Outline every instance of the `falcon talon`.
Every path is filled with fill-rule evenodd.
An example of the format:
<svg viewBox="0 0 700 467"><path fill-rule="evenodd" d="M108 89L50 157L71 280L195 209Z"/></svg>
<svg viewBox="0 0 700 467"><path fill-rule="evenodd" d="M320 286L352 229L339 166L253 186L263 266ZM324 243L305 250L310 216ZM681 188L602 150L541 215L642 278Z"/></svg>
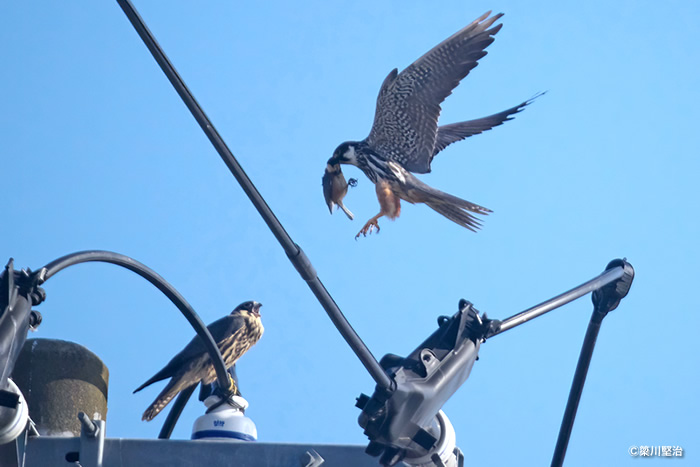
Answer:
<svg viewBox="0 0 700 467"><path fill-rule="evenodd" d="M374 122L368 137L361 141L347 141L338 146L327 163L323 186L326 201L332 214L334 204L340 204L347 192L347 185L340 169L341 164L355 165L375 184L381 211L370 222L384 216L394 219L400 216L401 199L413 204L422 203L459 225L473 231L480 229L480 222L473 214L487 215L491 210L431 187L419 180L413 173L422 174L430 172L432 159L448 145L491 129L509 120L543 93L538 94L514 107L483 118L439 126L440 105L445 99L487 53L485 49L492 43L502 24L492 25L504 15L487 13L433 48L401 72L394 68L382 83L377 100Z"/></svg>
<svg viewBox="0 0 700 467"><path fill-rule="evenodd" d="M229 385L227 389L222 392L228 397L235 395L238 395L239 391L237 386L230 374L228 375L229 381Z"/></svg>

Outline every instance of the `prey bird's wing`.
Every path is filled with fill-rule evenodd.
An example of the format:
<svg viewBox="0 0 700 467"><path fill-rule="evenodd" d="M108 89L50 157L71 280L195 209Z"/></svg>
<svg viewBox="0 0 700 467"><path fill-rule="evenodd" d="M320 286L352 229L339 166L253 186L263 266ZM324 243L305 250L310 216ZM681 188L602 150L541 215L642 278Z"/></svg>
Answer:
<svg viewBox="0 0 700 467"><path fill-rule="evenodd" d="M430 171L430 163L434 154L441 103L486 53L485 48L493 42L494 36L501 28L500 24L489 29L503 14L490 16L488 12L432 49L400 73L393 69L383 83L378 96L374 123L367 141L370 148L391 160L395 161L411 172L426 173Z"/></svg>
<svg viewBox="0 0 700 467"><path fill-rule="evenodd" d="M440 126L437 130L435 145L431 159L446 147L453 143L464 139L470 136L476 135L500 125L514 118L515 114L521 111L538 97L544 94L544 91L523 102L518 105L498 113L482 118Z"/></svg>

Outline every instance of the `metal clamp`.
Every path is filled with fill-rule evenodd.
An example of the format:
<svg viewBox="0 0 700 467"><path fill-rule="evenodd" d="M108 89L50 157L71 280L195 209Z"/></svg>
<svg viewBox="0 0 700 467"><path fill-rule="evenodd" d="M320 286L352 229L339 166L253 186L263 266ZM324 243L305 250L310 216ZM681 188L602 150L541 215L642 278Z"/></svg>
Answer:
<svg viewBox="0 0 700 467"><path fill-rule="evenodd" d="M103 459L105 432L105 422L97 418L92 420L83 412L79 412L78 417L81 423L80 447L79 454L79 462L82 467L103 467Z"/></svg>

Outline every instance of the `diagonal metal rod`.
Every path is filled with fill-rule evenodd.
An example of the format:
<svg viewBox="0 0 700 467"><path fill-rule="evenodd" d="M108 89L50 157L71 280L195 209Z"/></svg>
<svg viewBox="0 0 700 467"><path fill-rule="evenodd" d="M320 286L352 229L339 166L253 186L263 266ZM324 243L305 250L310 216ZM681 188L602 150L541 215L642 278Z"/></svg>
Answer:
<svg viewBox="0 0 700 467"><path fill-rule="evenodd" d="M588 293L601 288L608 284L620 279L624 273L624 267L615 267L584 283L568 291L508 318L502 321L497 331L493 333L487 334L489 338L504 332L550 311L566 304Z"/></svg>
<svg viewBox="0 0 700 467"><path fill-rule="evenodd" d="M385 388L391 388L393 382L384 371L370 351L351 326L318 277L313 267L303 251L290 237L249 178L208 118L134 7L129 0L116 0L141 38L191 113L272 232L299 273L306 282L336 327L378 385Z"/></svg>

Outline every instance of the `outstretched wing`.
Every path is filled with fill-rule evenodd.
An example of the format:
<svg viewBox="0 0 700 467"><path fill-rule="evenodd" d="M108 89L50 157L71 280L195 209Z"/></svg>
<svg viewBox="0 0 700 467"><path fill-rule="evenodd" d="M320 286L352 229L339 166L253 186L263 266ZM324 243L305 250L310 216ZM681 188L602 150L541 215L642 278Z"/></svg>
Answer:
<svg viewBox="0 0 700 467"><path fill-rule="evenodd" d="M438 127L435 145L433 154L428 163L428 173L430 170L430 163L433 157L447 146L470 136L476 135L500 125L505 122L514 118L514 115L521 111L537 98L544 94L544 91L523 102L516 106L492 115L478 119L450 124Z"/></svg>
<svg viewBox="0 0 700 467"><path fill-rule="evenodd" d="M491 16L488 12L429 51L400 73L396 69L389 73L382 86L378 97L374 123L367 141L370 148L387 158L395 161L411 172L428 173L435 146L441 103L486 53L485 48L493 42L494 36L501 28L500 24L489 29L503 14Z"/></svg>

